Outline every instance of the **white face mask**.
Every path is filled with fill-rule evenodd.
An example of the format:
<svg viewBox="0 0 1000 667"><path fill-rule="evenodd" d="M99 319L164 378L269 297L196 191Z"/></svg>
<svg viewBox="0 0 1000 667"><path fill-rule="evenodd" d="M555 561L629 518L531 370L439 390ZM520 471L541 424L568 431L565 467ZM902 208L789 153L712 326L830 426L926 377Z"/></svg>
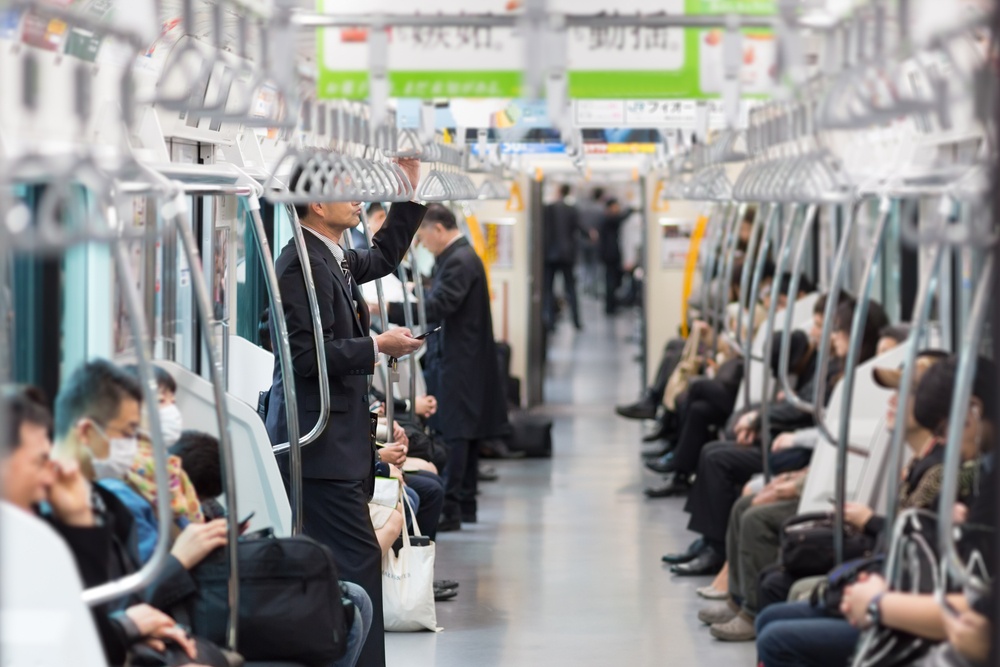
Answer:
<svg viewBox="0 0 1000 667"><path fill-rule="evenodd" d="M137 452L138 444L138 437L109 439L100 428L94 425L95 429L109 442L109 456L105 459L99 459L91 452L93 469L97 479L123 479L131 468Z"/></svg>
<svg viewBox="0 0 1000 667"><path fill-rule="evenodd" d="M429 276L432 272L436 261L434 255L427 248L419 244L413 248L413 259L417 269L422 275Z"/></svg>
<svg viewBox="0 0 1000 667"><path fill-rule="evenodd" d="M163 405L159 408L159 412L161 427L166 447L174 445L178 440L183 430L183 418L177 404Z"/></svg>

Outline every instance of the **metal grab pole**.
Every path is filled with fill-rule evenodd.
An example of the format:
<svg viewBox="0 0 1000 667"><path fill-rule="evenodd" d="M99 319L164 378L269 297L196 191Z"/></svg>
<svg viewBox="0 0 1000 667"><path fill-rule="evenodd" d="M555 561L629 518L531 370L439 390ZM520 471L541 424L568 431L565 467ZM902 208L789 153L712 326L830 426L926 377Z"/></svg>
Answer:
<svg viewBox="0 0 1000 667"><path fill-rule="evenodd" d="M855 217L853 209L849 209L849 214L840 241L825 305L823 326L816 363L815 390L813 402L813 411L817 428L830 444L836 444L836 439L826 426L824 420L825 410L826 384L831 354L830 345L833 325L844 275L846 271L848 254L855 225Z"/></svg>
<svg viewBox="0 0 1000 667"><path fill-rule="evenodd" d="M963 585L970 584L984 594L988 585L968 573L955 547L953 506L957 501L959 469L962 462L962 438L976 374L980 346L993 284L993 256L988 255L983 265L959 354L953 395L949 413L946 448L939 496L937 536L943 576L949 573L958 578ZM944 610L949 608L944 603L945 586L940 586L935 592ZM996 400L992 395L984 400Z"/></svg>
<svg viewBox="0 0 1000 667"><path fill-rule="evenodd" d="M719 300L719 319L721 323L719 331L723 332L727 331L726 311L729 306L729 297L732 293L733 271L733 266L736 262L736 247L739 243L740 231L747 208L747 204L740 204L736 209L736 217L729 235L729 241L726 256L726 263L722 273L723 277L722 281L723 286L721 291L725 298ZM737 330L740 324L739 315L739 309L737 308L736 326ZM718 348L718 337L717 335L714 347ZM740 297L737 294L737 304Z"/></svg>
<svg viewBox="0 0 1000 667"><path fill-rule="evenodd" d="M423 276L419 269L414 248L411 246L410 254L411 258L411 266L414 279L414 283L417 311L417 320L421 333L427 332L429 326L426 309Z"/></svg>
<svg viewBox="0 0 1000 667"><path fill-rule="evenodd" d="M310 309L317 359L318 382L320 394L320 414L316 423L309 432L299 439L300 446L308 445L316 440L329 424L331 403L329 379L322 321L311 263L303 232L294 206L288 206L292 219L291 229L303 272L303 278Z"/></svg>
<svg viewBox="0 0 1000 667"><path fill-rule="evenodd" d="M84 590L82 594L83 601L90 606L98 605L142 589L150 585L166 566L170 537L169 532L173 519L170 503L169 482L167 471L167 450L163 439L158 406L158 393L152 363L143 342L150 339L142 312L141 296L131 278L129 258L123 243L111 243L114 258L115 272L119 281L135 345L137 365L150 432L154 462L154 482L159 492L156 499L157 541L150 559L138 571L124 577ZM112 216L118 217L112 206L109 210Z"/></svg>
<svg viewBox="0 0 1000 667"><path fill-rule="evenodd" d="M300 222L294 206L287 206L286 210L290 217L290 225L303 274L303 278L313 329L314 345L316 350L318 378L326 378L327 360L322 321L312 267ZM298 439L300 447L313 443L329 424L331 404L329 382L319 381L320 413L318 419L309 432ZM259 216L259 198L263 192L263 187L240 167L233 167L242 174L252 190L244 196L254 196L257 206L257 212ZM274 453L283 453L289 449L289 443L285 442L271 448ZM268 258L273 268L273 258L268 254Z"/></svg>
<svg viewBox="0 0 1000 667"><path fill-rule="evenodd" d="M709 241L706 245L702 266L702 272L701 297L699 305L699 318L711 324L711 309L710 305L711 285L718 255L721 251L721 245L724 234L724 225L725 215L723 211L726 207L714 206L707 223L711 234ZM714 223L719 220L719 224Z"/></svg>
<svg viewBox="0 0 1000 667"><path fill-rule="evenodd" d="M734 240L737 235L736 231L739 224L740 212L746 205L727 204L726 215L720 228L723 236L720 242L720 251L716 258L716 268L714 272L718 278L715 301L712 310L713 315L709 322L713 322L712 358L714 359L718 350L718 340L721 334L725 329L725 314L729 300L729 277L726 270L731 271L730 263L735 246Z"/></svg>
<svg viewBox="0 0 1000 667"><path fill-rule="evenodd" d="M763 275L771 245L771 238L778 218L779 206L774 203L768 203L769 209L765 217L766 221L759 253L757 257L749 299L749 312L755 312ZM755 336L750 336L747 352L744 358L745 408L749 408L751 401L751 371L752 361L763 361L753 357L753 344Z"/></svg>
<svg viewBox="0 0 1000 667"><path fill-rule="evenodd" d="M282 376L282 385L285 403L288 443L273 446L272 450L276 455L287 451L289 455L289 469L290 503L292 519L291 535L299 535L302 531L302 470L300 446L300 428L292 358L282 299L274 264L260 212L260 199L254 194L249 197L249 206L254 232L269 298L270 320L274 326L277 337L271 342L276 349Z"/></svg>
<svg viewBox="0 0 1000 667"><path fill-rule="evenodd" d="M762 213L762 207L758 207L755 213L753 225L746 253L741 270L740 290L738 296L738 305L735 336L736 345L745 359L749 353L754 334L754 325L757 305L749 303L749 293L753 268L750 261L755 258L762 231L765 225L765 217ZM747 326L743 327L746 320Z"/></svg>
<svg viewBox="0 0 1000 667"><path fill-rule="evenodd" d="M207 358L215 405L226 507L228 516L226 553L229 567L228 595L229 613L227 628L227 647L236 651L238 634L239 610L239 564L237 544L239 534L236 486L232 441L226 405L226 393L223 385L221 364L213 344L212 333L209 324L213 318L212 306L202 267L202 263L197 249L187 213L187 204L182 193L178 193L173 201L175 226L188 263L192 271L196 307L202 320L200 328Z"/></svg>
<svg viewBox="0 0 1000 667"><path fill-rule="evenodd" d="M791 336L786 334L782 338L779 356L779 378L782 389L785 394L785 400L798 409L809 414L814 414L814 404L800 397L796 392L790 381L790 370ZM810 232L813 228L817 217L817 205L811 203L807 209L793 259L789 290L790 294L798 295L805 250L810 238ZM785 312L785 319L784 332L790 332L793 326L793 309L790 303Z"/></svg>
<svg viewBox="0 0 1000 667"><path fill-rule="evenodd" d="M394 429L393 429L395 401L394 388L395 374L390 365L390 358L386 355L386 359L383 365L383 376L385 388L385 412L387 425L386 436L386 445L393 444ZM388 312L381 278L376 278L375 282L378 304L384 332L388 330L389 325L388 318ZM361 207L360 217L367 244L369 248L373 246L373 236L371 232L365 209ZM344 237L349 245L353 245L349 232Z"/></svg>
<svg viewBox="0 0 1000 667"><path fill-rule="evenodd" d="M409 292L406 286L406 279L405 270L401 264L397 269L398 274L403 290L403 304L405 324L412 332L416 333L414 326L414 318L413 307ZM410 355L409 360L409 393L410 407L409 411L411 420L416 420L416 386L417 362L416 353Z"/></svg>
<svg viewBox="0 0 1000 667"><path fill-rule="evenodd" d="M944 247L938 244L934 249L928 278L922 286L918 294L913 312L913 320L909 334L910 346L906 352L897 400L899 406L908 406L914 387L916 360L921 339L921 330L928 325L934 293L937 287L937 277L943 263ZM897 418L893 429L890 449L886 466L886 495L887 499L886 516L886 525L893 525L899 513L899 502L898 493L903 456L905 419Z"/></svg>
<svg viewBox="0 0 1000 667"><path fill-rule="evenodd" d="M836 465L834 542L836 562L839 566L844 560L844 504L846 500L847 465L849 443L851 407L853 396L855 375L865 331L874 278L881 260L883 240L891 208L890 199L883 197L880 201L872 248L864 272L861 290L853 314L850 336L850 344L844 364L843 386L844 388L839 419L839 427Z"/></svg>
<svg viewBox="0 0 1000 667"><path fill-rule="evenodd" d="M791 240L795 233L797 214L797 207L792 207L788 222L787 228L782 235L771 293L771 297L765 324L766 329L765 346L763 357L764 370L762 386L762 400L759 414L762 464L765 482L769 482L771 478L769 456L771 443L770 410L772 402L770 361L773 354L773 335L780 289L780 279L788 260L792 245ZM780 211L780 206L775 206L776 211ZM788 336L788 332L784 332L784 336Z"/></svg>

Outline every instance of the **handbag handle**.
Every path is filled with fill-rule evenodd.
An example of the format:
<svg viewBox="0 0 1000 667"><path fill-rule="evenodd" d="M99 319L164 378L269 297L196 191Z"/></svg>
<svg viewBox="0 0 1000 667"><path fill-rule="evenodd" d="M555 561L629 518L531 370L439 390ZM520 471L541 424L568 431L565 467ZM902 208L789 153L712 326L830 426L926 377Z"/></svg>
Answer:
<svg viewBox="0 0 1000 667"><path fill-rule="evenodd" d="M405 505L404 514L404 520L406 510L408 510L411 518L414 535L422 537L424 536L418 525L417 519L409 498L407 494L402 491L402 483L400 487L402 497ZM410 539L404 522L404 526L402 532L404 547L410 547Z"/></svg>

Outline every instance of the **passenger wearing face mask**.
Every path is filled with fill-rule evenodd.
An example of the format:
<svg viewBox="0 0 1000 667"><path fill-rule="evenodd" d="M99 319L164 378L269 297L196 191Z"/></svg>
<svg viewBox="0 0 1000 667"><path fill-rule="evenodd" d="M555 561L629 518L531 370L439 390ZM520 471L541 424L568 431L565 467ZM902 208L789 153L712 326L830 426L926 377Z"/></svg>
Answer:
<svg viewBox="0 0 1000 667"><path fill-rule="evenodd" d="M155 467L151 442L143 435L139 440L137 449L130 468L122 479L110 478L101 479L99 484L114 493L132 512L136 520L136 529L140 562L145 563L151 556L155 547L158 533L154 507L156 502ZM182 460L170 455L167 468L170 490L172 515L171 540L175 539L189 524L204 524L205 520L195 488L182 466ZM154 374L157 384L161 425L165 444L169 447L176 443L182 430L181 415L175 401L176 384L172 376L162 368L154 366ZM133 365L123 368L134 378L138 379L138 369Z"/></svg>
<svg viewBox="0 0 1000 667"><path fill-rule="evenodd" d="M130 472L139 447L142 393L138 381L131 375L108 361L99 359L80 367L66 380L55 401L55 473L44 514L69 545L74 555L85 586L90 587L136 572L141 562L137 545L136 516L124 502L103 484L123 480ZM197 590L188 571L226 541L225 520L218 521L188 526L173 544L163 572L141 599L130 597L102 605L103 611L110 614L142 600L164 611Z"/></svg>

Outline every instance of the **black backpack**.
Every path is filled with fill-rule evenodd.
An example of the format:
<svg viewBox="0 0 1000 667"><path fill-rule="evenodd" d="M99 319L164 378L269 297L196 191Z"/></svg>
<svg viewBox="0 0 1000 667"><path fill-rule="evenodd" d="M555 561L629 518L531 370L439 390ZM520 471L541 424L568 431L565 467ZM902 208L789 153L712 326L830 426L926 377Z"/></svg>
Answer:
<svg viewBox="0 0 1000 667"><path fill-rule="evenodd" d="M240 591L240 607L237 651L249 661L284 660L317 667L326 667L345 654L348 629L336 565L328 548L312 539L302 535L288 538L261 537L240 540L238 544ZM194 633L221 646L225 646L228 615L228 565L224 549L218 549L191 571L198 588L191 609L191 623Z"/></svg>

